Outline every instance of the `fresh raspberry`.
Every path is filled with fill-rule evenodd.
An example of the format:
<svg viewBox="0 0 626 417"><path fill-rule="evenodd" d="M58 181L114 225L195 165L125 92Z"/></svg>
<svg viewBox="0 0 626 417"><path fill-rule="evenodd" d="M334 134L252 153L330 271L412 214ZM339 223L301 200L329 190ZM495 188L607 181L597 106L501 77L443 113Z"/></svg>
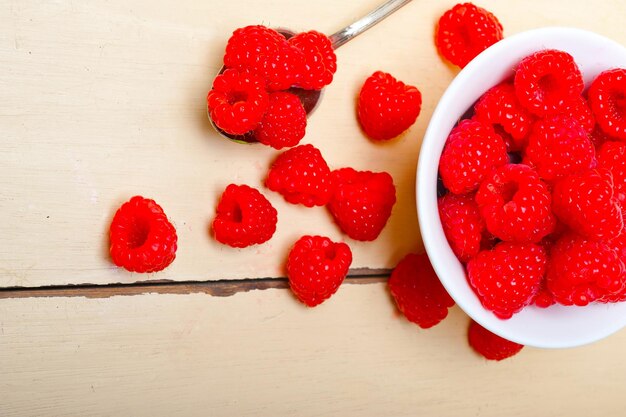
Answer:
<svg viewBox="0 0 626 417"><path fill-rule="evenodd" d="M626 213L626 143L620 142L606 142L600 147L597 158L599 167L601 167L609 170L613 177L613 182L615 197L619 202L625 215Z"/></svg>
<svg viewBox="0 0 626 417"><path fill-rule="evenodd" d="M626 141L626 69L614 69L603 72L592 82L588 92L588 96L592 111L601 129L608 134L622 141Z"/></svg>
<svg viewBox="0 0 626 417"><path fill-rule="evenodd" d="M487 359L499 361L506 359L515 355L523 349L524 345L518 344L503 338L493 333L481 326L476 322L471 320L468 331L468 341L471 347L478 353Z"/></svg>
<svg viewBox="0 0 626 417"><path fill-rule="evenodd" d="M352 260L352 254L348 245L342 242L336 243L326 237L318 236L303 236L293 246L288 256L287 272L291 289L298 299L309 307L313 307L323 302L336 292L346 276Z"/></svg>
<svg viewBox="0 0 626 417"><path fill-rule="evenodd" d="M520 63L516 71L514 82L515 90L520 103L532 113L541 117L563 113L571 102L581 95L584 85L582 75L572 56L566 52L555 50L543 50L526 57Z"/></svg>
<svg viewBox="0 0 626 417"><path fill-rule="evenodd" d="M583 306L600 298L620 293L626 285L626 272L624 264L613 249L603 242L587 240L583 237L573 234L567 234L557 241L551 251L546 274L548 289L553 295L556 302L565 305L574 305Z"/></svg>
<svg viewBox="0 0 626 417"><path fill-rule="evenodd" d="M474 106L475 113L474 118L486 125L492 125L495 131L505 138L511 138L507 143L507 147L509 151L517 151L523 149L528 135L535 120L534 116L519 104L513 85L507 81L492 88L485 93ZM501 135L501 131L505 131L507 135Z"/></svg>
<svg viewBox="0 0 626 417"><path fill-rule="evenodd" d="M615 251L617 255L621 260L626 267L626 225L620 235L616 238L607 243L610 248ZM604 302L619 302L626 301L626 286L625 284L623 290L614 294L606 295L599 299L599 301ZM624 278L624 282L626 283L626 278Z"/></svg>
<svg viewBox="0 0 626 417"><path fill-rule="evenodd" d="M390 291L398 308L408 320L425 329L434 326L446 318L449 308L455 304L439 280L426 254L411 254L405 256L394 269L388 281Z"/></svg>
<svg viewBox="0 0 626 417"><path fill-rule="evenodd" d="M547 181L553 181L566 176L589 169L593 165L595 158L595 150L587 134L579 122L572 118L561 115L551 117L536 122L528 140L525 156L525 161L535 167L541 178Z"/></svg>
<svg viewBox="0 0 626 417"><path fill-rule="evenodd" d="M224 58L224 66L242 69L247 68L264 77L269 90L274 91L285 90L297 83L299 74L301 74L304 61L304 53L288 43L287 39L281 34L274 30L260 25L255 25L236 29L228 41Z"/></svg>
<svg viewBox="0 0 626 417"><path fill-rule="evenodd" d="M212 90L208 93L207 102L210 117L216 125L226 133L234 135L242 135L254 129L262 119L269 102L262 78L246 70L228 69L214 79Z"/></svg>
<svg viewBox="0 0 626 417"><path fill-rule="evenodd" d="M445 12L439 19L435 35L435 43L439 54L453 64L463 68L480 53L503 38L503 28L496 16L486 10L471 3L462 3Z"/></svg>
<svg viewBox="0 0 626 417"><path fill-rule="evenodd" d="M329 201L333 190L330 171L319 150L312 145L308 144L298 146L284 152L275 160L270 169L265 185L271 190L281 193L286 200L293 204L302 204L308 207L326 205Z"/></svg>
<svg viewBox="0 0 626 417"><path fill-rule="evenodd" d="M246 185L229 184L226 188L221 197L216 209L216 215L213 221L213 229L216 240L227 245L238 248L243 248L248 246L265 242L271 238L276 230L277 212L268 200L257 190Z"/></svg>
<svg viewBox="0 0 626 417"><path fill-rule="evenodd" d="M420 91L416 87L405 84L387 73L377 71L367 78L361 89L358 99L358 119L364 131L372 140L388 140L396 137L409 128L416 120L420 113L422 100Z"/></svg>
<svg viewBox="0 0 626 417"><path fill-rule="evenodd" d="M507 163L508 159L505 142L491 128L476 120L462 120L451 132L448 138L439 162L439 171L445 186L450 192L457 194L463 194L475 191L487 175L494 169Z"/></svg>
<svg viewBox="0 0 626 417"><path fill-rule="evenodd" d="M484 221L481 216L473 195L462 195L448 194L438 199L438 204L439 214L446 237L453 251L460 261L467 262L478 253L481 248L481 243L485 227Z"/></svg>
<svg viewBox="0 0 626 417"><path fill-rule="evenodd" d="M335 221L344 233L353 239L363 241L371 241L376 239L386 224L396 200L396 192L392 177L385 172L357 171L351 168L343 168L332 172L332 179L335 189L330 201L327 206Z"/></svg>
<svg viewBox="0 0 626 417"><path fill-rule="evenodd" d="M590 140L594 146L597 152L604 143L608 141L617 141L617 139L612 137L608 135L596 124L592 132L588 135Z"/></svg>
<svg viewBox="0 0 626 417"><path fill-rule="evenodd" d="M284 92L276 92L269 95L269 106L267 110L254 133L255 138L260 142L276 149L280 149L297 145L304 136L307 123L306 113L304 108L298 97L292 94Z"/></svg>
<svg viewBox="0 0 626 417"><path fill-rule="evenodd" d="M596 126L596 122L588 102L583 97L579 96L568 102L565 109L561 114L572 118L578 121L587 134L591 134Z"/></svg>
<svg viewBox="0 0 626 417"><path fill-rule="evenodd" d="M540 308L546 308L550 306L556 304L553 296L547 288L545 284L545 279L544 279L540 288L533 302L534 305Z"/></svg>
<svg viewBox="0 0 626 417"><path fill-rule="evenodd" d="M304 89L315 90L321 89L332 82L333 76L337 69L336 56L329 38L325 35L316 31L310 31L297 34L289 39L289 44L297 48L303 52L304 56L304 61L303 70L298 79L298 86Z"/></svg>
<svg viewBox="0 0 626 417"><path fill-rule="evenodd" d="M121 206L115 214L110 227L110 254L114 263L132 272L156 272L164 269L174 261L177 248L177 236L175 228L170 222L160 206L153 200L144 198L140 196L135 196Z"/></svg>
<svg viewBox="0 0 626 417"><path fill-rule="evenodd" d="M467 264L468 280L485 308L492 311L498 318L507 319L532 302L540 288L542 279L544 275L547 259L545 249L539 245L502 242L489 251L482 251Z"/></svg>
<svg viewBox="0 0 626 417"><path fill-rule="evenodd" d="M537 242L554 230L556 222L551 210L552 199L548 186L542 181L534 170L523 164L508 164L498 168L488 175L481 185L476 195L476 200L486 224L487 230L497 237L505 241L522 242Z"/></svg>
<svg viewBox="0 0 626 417"><path fill-rule="evenodd" d="M619 236L624 225L620 205L614 194L612 176L606 169L592 169L580 174L572 175L556 183L553 190L553 211L560 220L581 235L594 240L609 240Z"/></svg>

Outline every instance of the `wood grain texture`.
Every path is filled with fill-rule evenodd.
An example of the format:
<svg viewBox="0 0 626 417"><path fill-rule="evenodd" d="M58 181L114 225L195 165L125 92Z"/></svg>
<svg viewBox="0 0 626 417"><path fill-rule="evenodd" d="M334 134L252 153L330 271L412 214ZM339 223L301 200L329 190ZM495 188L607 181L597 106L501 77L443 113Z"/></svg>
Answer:
<svg viewBox="0 0 626 417"><path fill-rule="evenodd" d="M3 130L0 145L0 237L0 287L81 284L129 283L141 280L209 280L283 276L282 266L287 249L302 233L320 233L340 240L342 236L323 208L308 209L286 204L276 193L266 193L279 212L278 232L268 244L241 250L220 246L209 237L208 227L220 192L231 181L261 187L265 172L277 152L266 147L237 145L218 138L205 118L205 95L220 64L225 42L234 28L255 23L330 33L362 16L381 0L354 1L304 0L250 1L182 0L170 3L145 0L79 1L3 0L0 4L0 124ZM338 51L339 70L320 107L310 121L304 142L318 146L332 167L354 166L359 169L388 170L394 177L399 199L388 225L376 243L349 242L354 252L354 267L389 268L407 252L421 247L415 212L414 174L422 135L436 102L456 72L438 58L431 38L436 18L452 3L433 0L414 1ZM107 228L116 207L135 193L157 199L177 226L181 243L176 262L164 272L143 277L114 268L107 258ZM374 144L363 137L355 117L355 97L365 77L380 68L422 89L424 102L418 122L403 136L387 144ZM622 20L626 7L620 0L597 1L590 10L584 0L562 2L486 0L480 3L500 17L508 35L545 24L587 28L626 43Z"/></svg>
<svg viewBox="0 0 626 417"><path fill-rule="evenodd" d="M4 417L52 416L149 416L395 416L435 415L440 416L623 416L623 390L626 385L626 363L623 359L626 331L591 346L557 351L526 348L516 357L499 363L487 362L475 354L466 344L467 317L454 307L449 318L434 329L422 330L397 315L383 284L342 286L334 298L314 309L303 308L284 288L248 292L225 298L203 294L181 295L151 294L103 299L69 298L0 299L0 414Z"/></svg>

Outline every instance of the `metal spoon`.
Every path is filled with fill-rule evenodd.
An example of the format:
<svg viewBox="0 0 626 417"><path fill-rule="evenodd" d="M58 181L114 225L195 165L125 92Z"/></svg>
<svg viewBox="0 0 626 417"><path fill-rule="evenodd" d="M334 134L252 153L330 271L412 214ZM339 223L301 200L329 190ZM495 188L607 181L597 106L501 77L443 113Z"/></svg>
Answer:
<svg viewBox="0 0 626 417"><path fill-rule="evenodd" d="M329 36L332 46L335 50L384 19L412 0L389 0L384 3L357 21ZM307 90L295 87L292 87L287 91L299 97L307 114L308 118L319 105L323 90ZM242 135L231 135L221 130L213 121L209 115L209 119L214 129L223 137L235 142L248 144L257 142L252 132ZM288 38L294 36L295 32L282 28L276 30ZM226 67L222 67L218 75L224 71Z"/></svg>

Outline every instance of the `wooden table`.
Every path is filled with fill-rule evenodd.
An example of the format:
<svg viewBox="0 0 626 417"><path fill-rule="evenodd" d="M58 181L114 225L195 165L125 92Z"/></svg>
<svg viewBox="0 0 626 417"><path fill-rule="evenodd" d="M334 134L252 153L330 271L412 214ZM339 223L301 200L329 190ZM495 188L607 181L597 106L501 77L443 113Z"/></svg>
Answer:
<svg viewBox="0 0 626 417"><path fill-rule="evenodd" d="M0 1L0 217L0 416L153 416L474 415L623 416L623 395L626 391L626 331L587 347L555 351L528 348L511 360L493 364L480 358L466 345L467 317L456 307L439 327L423 331L397 315L386 289L385 274L405 253L422 249L414 205L414 176L421 138L435 104L456 72L438 58L431 38L436 19L452 2L418 0L338 51L339 69L321 107L310 120L305 141L320 148L331 166L390 171L398 188L398 202L388 225L378 240L369 244L348 241L355 253L352 275L332 299L313 310L302 307L286 289L283 266L288 247L302 234L315 233L343 239L324 208L308 209L286 204L278 194L266 193L279 212L278 232L268 244L241 250L220 246L209 237L208 226L221 190L231 181L262 187L262 179L276 151L260 146L242 146L219 139L205 118L204 98L220 63L226 39L235 27L258 23L331 33L376 6L381 1L281 0L192 1L158 2L145 0L77 1ZM112 266L107 256L107 228L117 206L136 193L157 199L177 226L181 243L176 262L164 272L150 275L131 274ZM365 77L380 68L421 89L425 103L419 121L400 139L381 145L365 140L355 118L355 97ZM484 0L480 4L497 14L508 35L535 27L557 25L587 28L626 44L626 3L619 1L508 2Z"/></svg>

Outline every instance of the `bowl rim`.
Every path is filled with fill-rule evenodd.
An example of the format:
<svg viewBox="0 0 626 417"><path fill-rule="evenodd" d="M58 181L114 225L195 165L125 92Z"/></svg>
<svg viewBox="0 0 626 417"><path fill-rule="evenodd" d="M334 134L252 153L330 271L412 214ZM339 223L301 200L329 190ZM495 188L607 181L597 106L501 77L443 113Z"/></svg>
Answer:
<svg viewBox="0 0 626 417"><path fill-rule="evenodd" d="M513 331L509 331L506 326L498 327L493 325L494 319L487 320L475 314L474 307L469 305L466 299L458 294L448 278L449 267L464 269L457 259L457 265L449 265L449 256L445 258L441 255L442 235L446 253L451 253L452 251L445 237L438 214L436 187L436 168L435 172L435 181L431 182L427 178L432 178L431 165L425 161L439 160L445 139L440 143L440 119L446 120L450 117L446 113L453 99L458 96L458 90L475 76L476 71L508 49L524 45L528 41L536 38L555 39L570 37L574 39L583 38L590 42L597 42L611 48L623 50L626 57L626 48L618 42L593 32L576 28L553 26L524 31L503 39L481 53L456 75L444 92L433 112L424 135L420 150L416 174L416 201L418 219L423 243L436 273L443 285L457 304L467 315L492 332L509 340L526 345L541 348L566 348L584 345L600 340L618 331L626 325L626 313L621 320L616 320L602 331L580 337L574 341L563 342L558 340L534 340L521 337ZM557 48L548 45L534 50ZM581 307L569 307L557 306L569 309L575 309ZM457 118L463 117L461 112ZM444 266L443 261L447 262Z"/></svg>

